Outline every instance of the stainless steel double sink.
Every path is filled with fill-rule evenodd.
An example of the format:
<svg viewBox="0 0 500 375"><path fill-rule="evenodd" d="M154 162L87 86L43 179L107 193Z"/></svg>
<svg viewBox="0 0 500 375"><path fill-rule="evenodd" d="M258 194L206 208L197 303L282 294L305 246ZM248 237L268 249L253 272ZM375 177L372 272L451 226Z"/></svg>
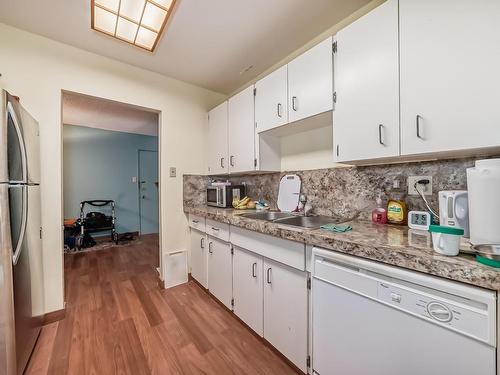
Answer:
<svg viewBox="0 0 500 375"><path fill-rule="evenodd" d="M283 225L287 225L297 227L308 229L315 229L319 228L323 225L331 223L338 223L338 221L334 218L326 216L300 216L288 213L276 211L267 211L263 212L259 212L245 213L240 215L240 216L251 219L268 221Z"/></svg>

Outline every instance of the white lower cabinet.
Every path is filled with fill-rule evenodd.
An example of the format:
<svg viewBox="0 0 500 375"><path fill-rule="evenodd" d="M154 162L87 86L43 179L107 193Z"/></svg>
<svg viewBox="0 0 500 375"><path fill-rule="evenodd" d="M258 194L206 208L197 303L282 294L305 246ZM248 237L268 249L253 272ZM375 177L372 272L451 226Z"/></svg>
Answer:
<svg viewBox="0 0 500 375"><path fill-rule="evenodd" d="M191 228L190 239L191 261L191 276L197 281L204 287L207 288L208 286L208 269L207 271L208 263L208 256L207 241L206 234L197 230Z"/></svg>
<svg viewBox="0 0 500 375"><path fill-rule="evenodd" d="M208 242L207 246L208 252L208 288L211 294L214 296L228 308L232 309L231 301L232 299L232 262L231 245L224 241L219 240L208 235Z"/></svg>
<svg viewBox="0 0 500 375"><path fill-rule="evenodd" d="M233 267L233 285L234 313L261 337L263 337L263 258L258 255L234 246Z"/></svg>
<svg viewBox="0 0 500 375"><path fill-rule="evenodd" d="M308 276L306 272L295 269L265 258L264 263L264 338L277 349L303 372L307 372L308 338Z"/></svg>

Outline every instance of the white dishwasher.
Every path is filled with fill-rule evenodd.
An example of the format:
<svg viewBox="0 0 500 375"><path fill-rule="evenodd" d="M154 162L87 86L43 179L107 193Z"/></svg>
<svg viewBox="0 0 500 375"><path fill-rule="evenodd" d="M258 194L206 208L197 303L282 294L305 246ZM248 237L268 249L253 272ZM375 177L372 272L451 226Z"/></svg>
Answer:
<svg viewBox="0 0 500 375"><path fill-rule="evenodd" d="M315 374L324 375L496 375L496 329L496 293L458 283L320 249L314 248L313 253L312 313L313 370Z"/></svg>

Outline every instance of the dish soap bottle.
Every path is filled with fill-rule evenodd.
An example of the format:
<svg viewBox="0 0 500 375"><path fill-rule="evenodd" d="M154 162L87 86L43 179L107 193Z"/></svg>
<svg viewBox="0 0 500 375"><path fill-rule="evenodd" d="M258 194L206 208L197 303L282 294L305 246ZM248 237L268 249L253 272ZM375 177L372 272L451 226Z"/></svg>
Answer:
<svg viewBox="0 0 500 375"><path fill-rule="evenodd" d="M405 196L404 192L400 188L400 184L399 180L394 180L393 185L393 189L389 198L387 208L387 221L392 224L404 225L407 221L407 209L405 200Z"/></svg>
<svg viewBox="0 0 500 375"><path fill-rule="evenodd" d="M382 200L379 196L376 200L377 207L372 210L372 221L373 223L382 224L386 224L387 222L387 211L385 207L383 207Z"/></svg>

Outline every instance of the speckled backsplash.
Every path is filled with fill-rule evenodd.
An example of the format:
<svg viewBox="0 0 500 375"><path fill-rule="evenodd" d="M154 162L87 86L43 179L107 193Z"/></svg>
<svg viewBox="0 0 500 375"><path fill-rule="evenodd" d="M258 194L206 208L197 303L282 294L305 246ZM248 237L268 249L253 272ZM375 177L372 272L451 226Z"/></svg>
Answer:
<svg viewBox="0 0 500 375"><path fill-rule="evenodd" d="M459 190L466 189L466 168L474 165L475 158L445 160L371 166L337 168L237 176L229 177L229 180L235 184L245 183L247 187L247 195L254 199L263 199L270 202L274 206L277 199L279 180L284 173L294 173L300 176L302 180L302 193L306 195L316 214L339 217L350 217L358 211L362 211L362 217L368 218L371 211L376 205L375 200L379 195L386 204L395 179L400 181L402 190L407 191L407 177L414 175L430 175L433 179L433 195L427 199L433 209L438 210L438 192L442 190ZM205 204L205 188L210 178L204 176L184 175L184 204L191 206ZM407 196L406 202L409 210L426 210L424 202L419 196Z"/></svg>

